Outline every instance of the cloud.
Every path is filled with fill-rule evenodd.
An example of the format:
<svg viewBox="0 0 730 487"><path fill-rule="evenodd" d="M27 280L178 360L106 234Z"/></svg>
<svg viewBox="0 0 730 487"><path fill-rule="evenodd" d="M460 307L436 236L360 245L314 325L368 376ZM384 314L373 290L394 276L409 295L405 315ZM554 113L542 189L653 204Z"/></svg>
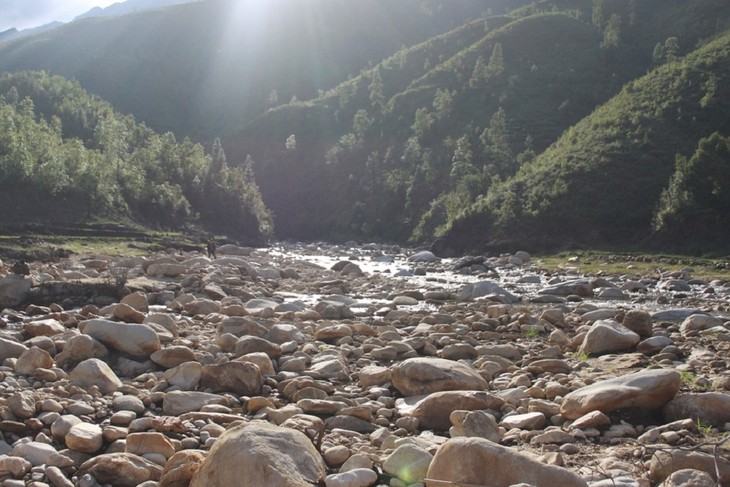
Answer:
<svg viewBox="0 0 730 487"><path fill-rule="evenodd" d="M15 27L20 30L45 24L54 21L61 21L66 22L96 6L106 6L114 2L114 0L109 1L99 0L0 0L0 32Z"/></svg>

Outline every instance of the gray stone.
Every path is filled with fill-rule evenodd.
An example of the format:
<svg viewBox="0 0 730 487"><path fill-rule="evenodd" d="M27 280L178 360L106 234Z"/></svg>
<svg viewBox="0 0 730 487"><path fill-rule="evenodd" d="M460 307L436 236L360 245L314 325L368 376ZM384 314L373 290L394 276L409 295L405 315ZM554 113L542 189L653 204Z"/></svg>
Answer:
<svg viewBox="0 0 730 487"><path fill-rule="evenodd" d="M562 401L560 411L563 416L569 419L575 419L587 413L597 410L605 413L619 409L634 407L648 409L660 409L676 395L681 385L681 378L678 372L671 370L660 370L648 370L628 375L597 382L569 393Z"/></svg>
<svg viewBox="0 0 730 487"><path fill-rule="evenodd" d="M84 387L97 386L102 393L106 394L110 394L122 386L122 382L105 362L98 359L87 359L76 366L70 373L70 380L75 384Z"/></svg>
<svg viewBox="0 0 730 487"><path fill-rule="evenodd" d="M627 350L638 344L640 340L640 336L636 333L624 327L620 324L612 320L602 320L594 323L587 333L579 350L579 353L586 353L590 355L596 355Z"/></svg>
<svg viewBox="0 0 730 487"><path fill-rule="evenodd" d="M487 390L487 382L477 371L459 362L436 358L411 358L391 367L391 377L394 387L404 396L414 396L449 390Z"/></svg>
<svg viewBox="0 0 730 487"><path fill-rule="evenodd" d="M481 438L468 438L460 437L451 439L439 448L428 470L427 478L457 485L474 485L496 487L508 487L516 484L525 483L538 487L586 487L587 483L577 475L563 468L547 465L514 450Z"/></svg>
<svg viewBox="0 0 730 487"><path fill-rule="evenodd" d="M299 431L275 426L265 423L253 423L232 428L218 438L200 469L193 478L190 487L226 487L240 484L244 478L247 485L274 487L298 487L320 483L326 478L326 467L322 457L307 436Z"/></svg>
<svg viewBox="0 0 730 487"><path fill-rule="evenodd" d="M496 295L502 297L506 303L515 303L519 301L519 299L508 291L495 282L491 281L482 281L468 284L461 289L458 296L461 301L471 301L483 296Z"/></svg>
<svg viewBox="0 0 730 487"><path fill-rule="evenodd" d="M120 323L102 319L94 319L81 323L80 328L83 333L92 337L111 349L136 359L148 359L150 355L161 348L160 340L156 332L149 325Z"/></svg>

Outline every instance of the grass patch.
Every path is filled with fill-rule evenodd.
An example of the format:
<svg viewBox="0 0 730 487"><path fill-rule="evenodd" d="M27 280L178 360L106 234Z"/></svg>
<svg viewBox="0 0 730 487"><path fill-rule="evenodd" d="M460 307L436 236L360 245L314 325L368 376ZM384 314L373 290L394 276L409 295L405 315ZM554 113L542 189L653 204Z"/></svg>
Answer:
<svg viewBox="0 0 730 487"><path fill-rule="evenodd" d="M580 274L605 275L616 275L633 274L658 277L663 273L679 271L686 268L693 268L693 277L710 280L716 279L725 280L730 279L730 257L724 258L711 258L656 254L628 253L619 253L597 250L588 251L562 252L557 254L534 257L535 265L548 270L573 271Z"/></svg>

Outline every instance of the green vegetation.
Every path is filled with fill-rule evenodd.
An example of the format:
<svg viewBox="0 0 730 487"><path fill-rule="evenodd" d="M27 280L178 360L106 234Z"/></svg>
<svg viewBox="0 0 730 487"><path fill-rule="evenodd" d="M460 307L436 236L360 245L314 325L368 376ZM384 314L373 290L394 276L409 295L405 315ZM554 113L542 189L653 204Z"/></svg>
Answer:
<svg viewBox="0 0 730 487"><path fill-rule="evenodd" d="M181 228L198 220L205 227L214 231L224 230L233 236L259 244L273 234L271 215L263 203L253 176L252 163L228 169L222 148L217 145L212 156L205 154L202 146L186 139L179 144L171 133L159 135L129 116L119 115L106 103L85 93L76 83L41 73L18 73L0 75L0 199L4 208L0 221L4 226L34 223L70 224L129 219L154 228Z"/></svg>
<svg viewBox="0 0 730 487"><path fill-rule="evenodd" d="M716 259L694 257L690 258L674 255L635 253L631 254L617 254L613 252L592 250L590 251L571 251L548 255L534 256L534 265L547 270L573 271L577 273L591 275L618 276L630 274L659 277L663 274L679 271L688 267L694 270L693 275L700 279L711 280L717 279L726 281L730 276L730 264Z"/></svg>
<svg viewBox="0 0 730 487"><path fill-rule="evenodd" d="M680 252L722 252L728 249L730 98L730 5L716 0L494 1L486 12L481 2L426 0L273 0L265 10L234 0L212 0L140 14L79 22L42 35L0 45L0 70L45 69L79 80L60 89L24 87L21 73L0 80L9 127L0 175L8 201L27 201L35 215L66 213L85 220L125 218L148 225L171 229L196 220L214 232L254 234L262 242L275 221L279 238L432 242L437 253L594 247ZM82 86L136 117L122 116L83 92ZM210 155L190 140L206 140ZM44 204L40 194L53 196L53 204ZM159 136L135 119L165 133Z"/></svg>

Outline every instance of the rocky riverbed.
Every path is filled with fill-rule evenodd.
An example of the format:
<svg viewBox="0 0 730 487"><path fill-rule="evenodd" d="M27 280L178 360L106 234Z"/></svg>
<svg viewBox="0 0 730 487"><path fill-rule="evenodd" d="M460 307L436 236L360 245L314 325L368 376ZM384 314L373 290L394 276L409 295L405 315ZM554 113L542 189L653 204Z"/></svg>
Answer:
<svg viewBox="0 0 730 487"><path fill-rule="evenodd" d="M140 257L86 256L24 267L0 263L0 478L3 486L307 486L348 487L385 486L705 486L730 485L730 373L727 366L730 347L730 282L696 279L691 269L647 275L587 276L541 268L525 251L503 256L442 260L429 253L379 245L290 245L255 250L226 244L213 260L199 252L170 252Z"/></svg>

